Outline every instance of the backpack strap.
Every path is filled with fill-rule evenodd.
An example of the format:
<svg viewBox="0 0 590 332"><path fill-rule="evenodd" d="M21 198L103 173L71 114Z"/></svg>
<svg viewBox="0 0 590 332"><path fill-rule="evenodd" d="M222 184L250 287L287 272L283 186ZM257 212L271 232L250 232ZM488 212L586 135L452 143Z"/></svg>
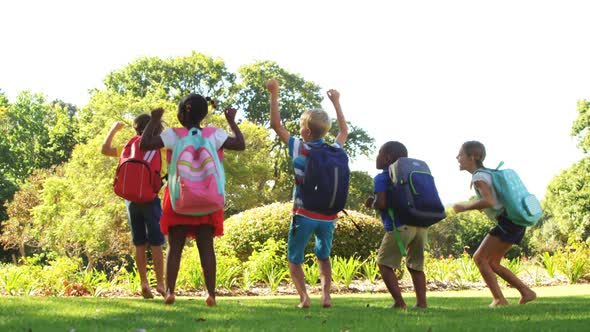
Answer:
<svg viewBox="0 0 590 332"><path fill-rule="evenodd" d="M217 129L216 127L204 127L206 128L201 128L201 134L206 138L211 136L214 135ZM184 137L188 135L189 131L188 129L184 127L179 127L181 128L172 128L175 134L180 138ZM216 151L221 162L225 161L224 160L224 154L223 149L220 149ZM168 163L169 163L172 157L172 152L171 150L167 150L167 154L166 159Z"/></svg>
<svg viewBox="0 0 590 332"><path fill-rule="evenodd" d="M348 217L360 234L361 232L362 234L362 229L360 227L349 215L346 210L342 209L344 210L340 211L344 213L346 217Z"/></svg>
<svg viewBox="0 0 590 332"><path fill-rule="evenodd" d="M393 234L402 255L404 258L407 254L403 243L400 235L395 224L394 213L394 212L392 208L388 208L388 213L391 219L392 219L393 227Z"/></svg>

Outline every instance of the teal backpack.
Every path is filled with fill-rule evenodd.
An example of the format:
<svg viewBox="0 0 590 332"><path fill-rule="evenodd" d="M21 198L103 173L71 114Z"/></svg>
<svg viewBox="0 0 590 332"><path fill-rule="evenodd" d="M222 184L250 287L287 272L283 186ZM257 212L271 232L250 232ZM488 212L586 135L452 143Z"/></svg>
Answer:
<svg viewBox="0 0 590 332"><path fill-rule="evenodd" d="M526 227L535 225L542 215L542 209L538 200L534 195L529 193L521 179L513 169L498 169L504 164L501 162L496 169L489 169L485 168L479 169L474 173L483 172L491 175L494 189L498 198L503 205L507 215L507 218L517 225L526 226Z"/></svg>

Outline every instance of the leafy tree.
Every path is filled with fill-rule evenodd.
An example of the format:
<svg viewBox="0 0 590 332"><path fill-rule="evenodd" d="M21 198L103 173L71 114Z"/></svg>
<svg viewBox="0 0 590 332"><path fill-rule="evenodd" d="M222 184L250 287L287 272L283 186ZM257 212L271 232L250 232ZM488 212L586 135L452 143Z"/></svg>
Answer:
<svg viewBox="0 0 590 332"><path fill-rule="evenodd" d="M112 71L104 81L107 90L120 94L143 98L149 94L157 92L162 93L161 97L171 100L178 100L183 96L191 93L195 93L216 98L225 99L229 93L230 86L235 79L235 75L228 71L223 60L218 58L213 58L193 51L190 55L186 56L163 59L156 57L146 57L140 58L119 70Z"/></svg>
<svg viewBox="0 0 590 332"><path fill-rule="evenodd" d="M10 156L10 148L6 135L2 135L0 138L0 223L7 219L5 203L6 202L11 199L14 193L17 189L17 187L13 180L9 179L7 176L10 164L9 162ZM7 133L10 126L8 119L9 102L6 96L2 90L0 90L0 132Z"/></svg>
<svg viewBox="0 0 590 332"><path fill-rule="evenodd" d="M2 232L0 235L0 241L3 245L5 249L17 249L21 257L25 257L26 253L26 247L36 247L37 243L33 226L33 221L32 210L41 203L40 194L43 188L43 181L54 171L50 170L36 170L29 176L27 180L16 193L13 200L7 206L9 219L2 224Z"/></svg>
<svg viewBox="0 0 590 332"><path fill-rule="evenodd" d="M38 240L39 246L69 257L85 256L88 260L87 268L91 269L99 259L110 255L121 256L130 252L129 230L123 201L112 193L112 180L116 159L103 157L99 152L102 142L102 137L97 136L87 144L75 146L71 161L64 166L64 173L50 177L44 182L40 205L33 209L35 235Z"/></svg>
<svg viewBox="0 0 590 332"><path fill-rule="evenodd" d="M291 73L280 67L273 61L261 61L253 64L240 67L238 71L240 82L235 85L235 101L239 108L243 110L247 119L264 128L269 128L270 119L269 114L270 107L268 94L265 88L265 83L268 78L275 78L279 80L281 85L280 106L280 112L282 123L290 133L299 133L300 116L306 109L319 108L323 98L320 86L303 78L299 75ZM290 189L292 185L292 178L291 163L286 146L275 137L270 156L274 163L275 183L274 188L278 200L282 201L290 199ZM349 123L349 136L344 148L352 159L360 155L367 155L374 148L374 140L363 130ZM338 128L335 120L327 137L327 141L334 141Z"/></svg>
<svg viewBox="0 0 590 332"><path fill-rule="evenodd" d="M35 169L45 168L62 163L68 159L73 147L77 142L77 119L71 115L71 110L62 106L60 102L50 103L46 102L45 97L41 94L36 94L26 91L18 95L15 103L7 107L3 106L0 116L2 120L2 125L6 130L6 134L0 147L3 159L2 167L3 173L11 180L17 183L23 182Z"/></svg>
<svg viewBox="0 0 590 332"><path fill-rule="evenodd" d="M580 100L577 104L578 117L574 122L572 127L571 136L575 136L578 137L578 146L587 154L590 150L590 132L587 130L590 126L590 102L586 100Z"/></svg>
<svg viewBox="0 0 590 332"><path fill-rule="evenodd" d="M268 157L272 141L270 140L268 131L248 121L242 121L239 125L242 132L246 140L246 150L238 152L226 150L225 154L224 167L226 174L227 181L226 186L226 217L242 211L270 203L276 200L271 184L273 179L272 164ZM229 128L224 116L214 114L208 117L208 122L215 126L222 128L229 132Z"/></svg>
<svg viewBox="0 0 590 332"><path fill-rule="evenodd" d="M590 216L588 212L590 208L590 157L585 157L552 179L548 186L543 204L546 215L538 229L536 230L533 242L535 248L539 251L548 251L553 252L561 247L566 245L570 239L578 240L586 240L590 235Z"/></svg>
<svg viewBox="0 0 590 332"><path fill-rule="evenodd" d="M375 215L374 209L365 207L365 202L368 196L373 195L373 180L371 176L366 172L362 171L352 171L351 174L350 181L349 194L347 204L347 209L354 210L371 216Z"/></svg>

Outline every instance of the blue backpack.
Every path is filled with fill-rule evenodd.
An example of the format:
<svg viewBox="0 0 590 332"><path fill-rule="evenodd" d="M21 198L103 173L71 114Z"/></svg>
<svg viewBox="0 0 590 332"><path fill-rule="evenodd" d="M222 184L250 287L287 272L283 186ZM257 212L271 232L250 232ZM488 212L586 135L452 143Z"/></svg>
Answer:
<svg viewBox="0 0 590 332"><path fill-rule="evenodd" d="M343 149L323 143L321 144L310 144L310 150L304 149L302 153L306 155L306 161L304 169L304 178L300 188L304 209L322 214L331 215L343 210L347 200L349 189L350 170L348 164L349 158Z"/></svg>
<svg viewBox="0 0 590 332"><path fill-rule="evenodd" d="M533 226L541 217L543 211L539 201L534 195L529 193L524 184L516 172L511 169L498 169L504 164L501 162L496 169L486 169L488 168L479 169L474 173L483 172L491 175L493 187L499 200L503 204L507 218L517 225L526 226ZM501 211L495 211L496 213L501 213Z"/></svg>
<svg viewBox="0 0 590 332"><path fill-rule="evenodd" d="M405 224L422 227L427 227L440 221L446 217L445 209L441 201L432 175L427 164L423 161L415 159L402 157L389 167L389 173L392 184L393 200L392 204L393 212L401 218Z"/></svg>

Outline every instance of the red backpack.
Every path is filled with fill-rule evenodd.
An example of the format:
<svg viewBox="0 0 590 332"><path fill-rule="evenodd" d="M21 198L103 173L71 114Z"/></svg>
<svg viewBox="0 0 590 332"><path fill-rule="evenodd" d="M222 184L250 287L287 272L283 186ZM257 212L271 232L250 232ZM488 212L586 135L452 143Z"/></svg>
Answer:
<svg viewBox="0 0 590 332"><path fill-rule="evenodd" d="M129 140L122 152L119 161L114 180L114 192L119 196L134 203L146 203L154 200L162 186L161 172L161 157L160 150L154 150L144 151L139 148L141 136L138 135Z"/></svg>

